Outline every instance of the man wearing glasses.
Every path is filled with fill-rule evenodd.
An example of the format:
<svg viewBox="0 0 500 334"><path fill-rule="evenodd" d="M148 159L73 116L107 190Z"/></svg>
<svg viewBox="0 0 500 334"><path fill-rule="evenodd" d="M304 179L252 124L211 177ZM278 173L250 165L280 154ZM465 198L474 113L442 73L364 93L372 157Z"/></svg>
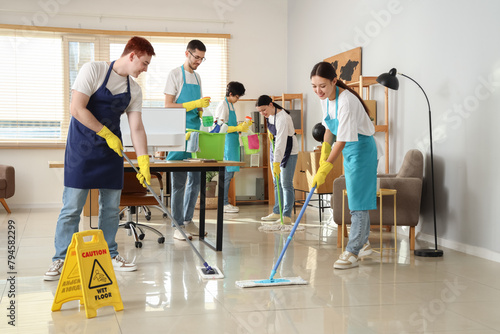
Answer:
<svg viewBox="0 0 500 334"><path fill-rule="evenodd" d="M164 92L165 96L165 107L170 108L185 108L187 113L186 116L186 128L199 130L201 125L200 116L204 108L209 106L210 98L206 97L202 98L201 79L199 75L195 71L198 67L205 59L206 46L199 40L193 40L188 43L185 53L186 59L183 65L172 70L169 74ZM192 221L196 202L200 189L201 172L171 172L171 208L173 218L177 221L181 228L185 228L185 233L189 239L199 235L199 229ZM182 160L191 157L191 153L185 152L169 152L166 160ZM183 234L176 229L173 234L174 239L185 240Z"/></svg>

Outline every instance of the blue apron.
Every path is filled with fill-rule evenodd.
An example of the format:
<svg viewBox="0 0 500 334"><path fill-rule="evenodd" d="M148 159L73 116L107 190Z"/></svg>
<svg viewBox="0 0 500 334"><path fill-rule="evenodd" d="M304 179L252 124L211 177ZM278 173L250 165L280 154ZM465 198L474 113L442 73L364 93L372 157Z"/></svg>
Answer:
<svg viewBox="0 0 500 334"><path fill-rule="evenodd" d="M350 211L356 211L373 210L377 208L376 201L377 158L377 151L375 142L373 136L367 136L358 134L358 142L346 142L345 146L343 150L345 176L349 207ZM339 89L337 85L336 90L336 103L335 118L331 119L329 113L329 101L327 101L327 114L325 121L330 131L335 135L337 135L339 121L337 117L338 107L338 95Z"/></svg>
<svg viewBox="0 0 500 334"><path fill-rule="evenodd" d="M281 167L285 168L293 147L293 137L288 135L284 156L280 164ZM276 135L277 131L276 128L276 124L275 124L271 124L268 120L268 124L267 126L269 131L272 133L273 137L273 143L271 143L270 148L270 155L271 165L274 161L274 151L273 149ZM276 111L275 113L275 123L276 123ZM287 112L283 110L282 110L282 112ZM275 110L277 109L276 107Z"/></svg>
<svg viewBox="0 0 500 334"><path fill-rule="evenodd" d="M184 66L181 66L183 77L183 85L179 96L176 101L176 103L180 104L191 101L201 99L201 88L199 82L197 78L196 73L193 73L196 79L197 84L187 84L186 82ZM192 129L199 130L201 123L198 112L197 108L187 111L186 116L186 129ZM168 152L167 160L181 160L191 158L191 153L183 151L183 152Z"/></svg>
<svg viewBox="0 0 500 334"><path fill-rule="evenodd" d="M226 133L224 156L224 160L231 161L240 161L240 150L239 137L238 132ZM226 97L225 100L229 110L229 118L227 122L228 126L237 126L237 119L234 108L233 103L229 104ZM237 172L241 169L237 166L229 166L225 168L227 172Z"/></svg>
<svg viewBox="0 0 500 334"><path fill-rule="evenodd" d="M72 117L70 122L65 153L64 176L64 186L82 189L123 189L123 159L108 146L105 139L99 136L93 131L81 124L76 118ZM131 99L129 78L127 75L127 92L113 95L106 87L114 62L110 65L104 81L100 88L89 98L87 108L95 117L100 122L121 139L120 122L120 117L128 106Z"/></svg>

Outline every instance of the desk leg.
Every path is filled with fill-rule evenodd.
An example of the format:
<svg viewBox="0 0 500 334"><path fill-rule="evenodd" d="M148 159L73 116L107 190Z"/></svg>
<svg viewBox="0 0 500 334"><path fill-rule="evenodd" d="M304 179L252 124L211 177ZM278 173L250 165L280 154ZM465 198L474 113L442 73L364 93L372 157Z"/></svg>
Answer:
<svg viewBox="0 0 500 334"><path fill-rule="evenodd" d="M217 215L217 224L216 228L217 232L216 239L216 251L222 251L223 239L223 223L224 205L225 171L225 167L219 168L218 196Z"/></svg>
<svg viewBox="0 0 500 334"><path fill-rule="evenodd" d="M206 171L201 171L200 188L200 210L199 231L199 237L202 241L203 240L205 235L205 230L206 198Z"/></svg>

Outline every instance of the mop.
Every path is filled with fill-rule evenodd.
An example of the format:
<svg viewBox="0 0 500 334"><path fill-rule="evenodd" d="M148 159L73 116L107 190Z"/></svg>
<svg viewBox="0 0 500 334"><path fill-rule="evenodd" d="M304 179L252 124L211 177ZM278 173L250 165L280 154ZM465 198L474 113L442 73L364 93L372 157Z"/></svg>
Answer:
<svg viewBox="0 0 500 334"><path fill-rule="evenodd" d="M207 264L207 263L199 252L187 236L183 228L180 228L179 224L173 217L164 204L148 183L144 182L147 188L152 194L168 217L173 221L178 231L180 231L183 236L203 264L203 266L197 266L198 272L200 276L204 279L220 279L224 278L224 276L220 269L216 266L211 266ZM129 157L122 151L122 153L125 158L135 171L137 173L139 173L138 169L135 167Z"/></svg>
<svg viewBox="0 0 500 334"><path fill-rule="evenodd" d="M275 180L277 191L279 207L280 215L280 224L273 223L271 224L267 224L258 228L259 231L264 232L276 232L274 231L290 232L292 228L292 225L285 225L283 221L283 217L282 204L280 196L280 192L281 188L279 180L279 175L276 175ZM306 227L300 226L297 229L297 231L304 231ZM272 141L272 145L273 151L274 153L274 141Z"/></svg>
<svg viewBox="0 0 500 334"><path fill-rule="evenodd" d="M236 286L241 288L258 287L266 286L289 285L304 285L309 283L300 277L296 277L274 278L274 274L275 275L283 257L302 217L315 190L317 186L314 186L310 191L308 195L293 227L290 234L276 263L270 274L270 278L266 280L257 280L235 281Z"/></svg>
<svg viewBox="0 0 500 334"><path fill-rule="evenodd" d="M280 224L275 223L269 224L264 225L259 227L258 230L264 232L272 232L279 231L285 226L283 222L283 217L281 201L280 196L280 190L279 175L275 176L275 181L277 189L279 207L280 215ZM274 142L273 144L273 150L274 148Z"/></svg>

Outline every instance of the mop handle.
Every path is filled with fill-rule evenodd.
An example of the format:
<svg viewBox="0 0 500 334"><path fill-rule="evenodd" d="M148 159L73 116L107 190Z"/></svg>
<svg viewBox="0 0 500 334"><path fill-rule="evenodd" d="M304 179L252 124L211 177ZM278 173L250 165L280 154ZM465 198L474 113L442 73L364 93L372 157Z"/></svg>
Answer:
<svg viewBox="0 0 500 334"><path fill-rule="evenodd" d="M157 195L149 184L144 179L144 183L149 191L151 192L154 197L160 205L163 211L167 214L168 218L172 220L174 223L176 227L183 235L186 240L190 245L192 247L196 254L203 263L205 267L210 268L207 263L186 235L182 228L181 229L178 223L173 217L164 204ZM123 156L124 156L127 161L135 171L136 173L140 173L139 171L134 165L128 156L122 151Z"/></svg>
<svg viewBox="0 0 500 334"><path fill-rule="evenodd" d="M270 276L270 280L272 281L275 274L287 248L292 239L293 236L306 209L311 198L316 188L316 186L314 186L310 191L299 214L295 223L289 235L282 251L278 259L278 260L273 269Z"/></svg>
<svg viewBox="0 0 500 334"><path fill-rule="evenodd" d="M279 176L278 174L275 178L276 188L277 188L278 200L280 215L280 220L282 226L283 224L283 217L282 204L280 196L280 188L281 188L279 180ZM274 141L272 141L272 146L273 152L274 154ZM273 169L274 171L274 168Z"/></svg>
<svg viewBox="0 0 500 334"><path fill-rule="evenodd" d="M281 189L280 182L279 175L275 177L277 190L278 198L279 207L280 213L280 220L282 226L284 224L283 219L282 202L281 203L280 192L280 187Z"/></svg>

